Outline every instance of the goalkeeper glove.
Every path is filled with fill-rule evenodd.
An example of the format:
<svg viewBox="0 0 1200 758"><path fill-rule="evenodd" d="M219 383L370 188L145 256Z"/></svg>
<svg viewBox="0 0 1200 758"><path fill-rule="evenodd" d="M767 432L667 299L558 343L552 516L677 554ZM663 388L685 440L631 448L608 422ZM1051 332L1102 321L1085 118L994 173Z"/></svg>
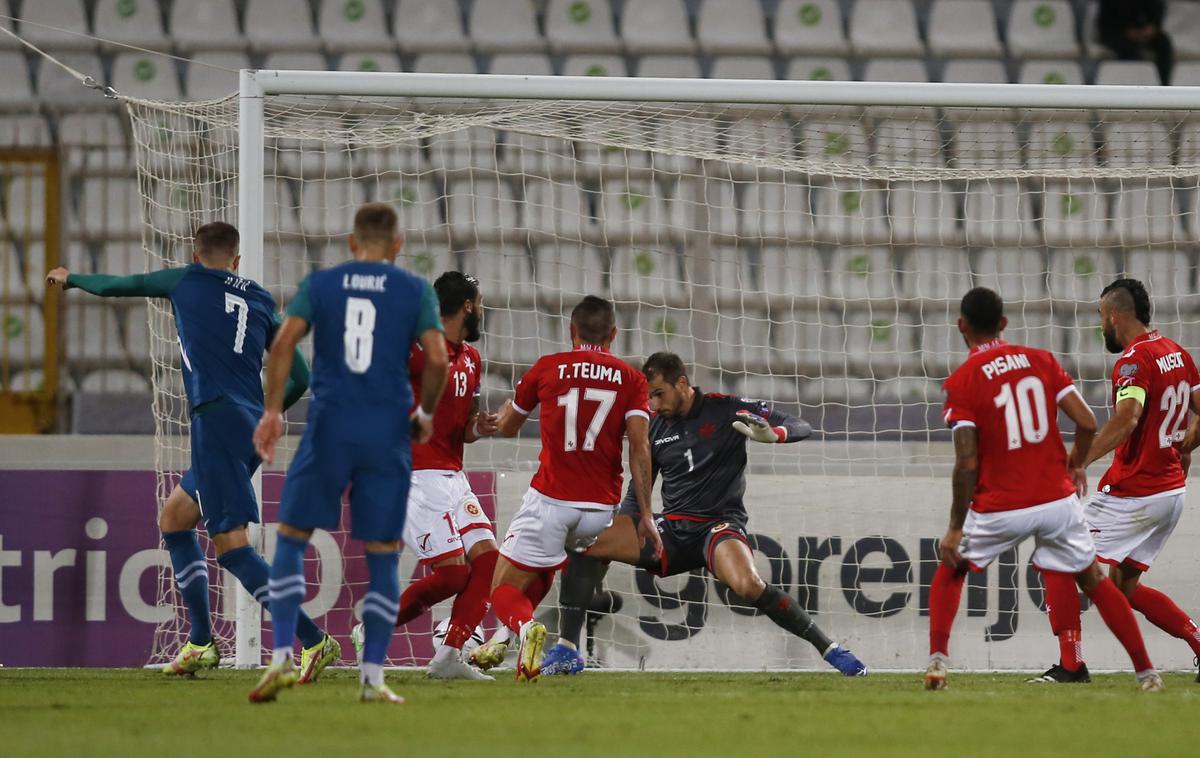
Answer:
<svg viewBox="0 0 1200 758"><path fill-rule="evenodd" d="M737 412L737 418L732 425L735 430L752 440L764 443L775 443L784 442L787 438L787 431L783 426L772 427L767 420L750 411L742 410Z"/></svg>

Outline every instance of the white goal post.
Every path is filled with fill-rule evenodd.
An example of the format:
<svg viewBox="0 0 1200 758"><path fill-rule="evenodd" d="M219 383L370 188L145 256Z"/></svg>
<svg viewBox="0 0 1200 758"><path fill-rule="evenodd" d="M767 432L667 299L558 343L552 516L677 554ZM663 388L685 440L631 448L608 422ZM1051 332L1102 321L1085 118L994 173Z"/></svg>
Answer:
<svg viewBox="0 0 1200 758"><path fill-rule="evenodd" d="M242 234L242 272L285 294L296 282L280 249L295 250L304 269L335 261L360 189L324 190L345 180L405 206L412 266L428 277L451 265L485 267L484 361L500 369L485 396L498 399L535 354L562 343L562 312L591 287L617 301L624 336L617 351L635 363L655 348L680 351L708 389L759 396L812 418L820 439L779 450L753 450L748 507L764 570L807 603L821 625L879 668L912 668L923 657L929 541L945 528L950 454L938 422L938 385L963 352L952 327L958 298L969 284L996 286L1007 301L1015 338L1064 354L1094 408L1105 405L1107 360L1095 338L1094 299L1101 279L1125 272L1148 281L1161 326L1190 349L1200 348L1196 209L1200 199L1200 88L1103 86L719 80L243 70L236 99L189 104L127 100L138 145L149 267L179 261L188 225L212 216L235 220ZM820 663L763 619L753 620L716 587L687 576L655 584L615 566L608 581L628 606L619 619L601 622L597 656L614 666L794 668ZM954 639L968 668L1033 668L1051 659L1054 642L1043 619L1027 618L1018 630L1012 614L1037 613L1042 602L1033 574L1018 576L1028 549L971 587ZM173 325L152 312L161 478L180 468L187 442L170 355ZM468 448L468 467L496 472L501 534L532 468L536 443L485 442ZM238 666L261 663L261 615L251 598L239 592L232 627ZM1199 611L1193 558L1177 546L1156 573L1185 608ZM1092 612L1085 626L1089 656L1099 668L1124 664ZM716 660L741 629L756 645L743 661ZM1148 633L1156 660L1183 666L1179 646ZM1200 520L1188 513L1174 542L1200 535ZM428 643L417 640L400 663L417 664ZM320 563L331 583L355 571ZM294 218L285 230L276 209L291 202ZM163 646L179 635L177 622L163 632ZM505 203L524 205L519 218L506 216ZM171 188L190 199L168 201Z"/></svg>

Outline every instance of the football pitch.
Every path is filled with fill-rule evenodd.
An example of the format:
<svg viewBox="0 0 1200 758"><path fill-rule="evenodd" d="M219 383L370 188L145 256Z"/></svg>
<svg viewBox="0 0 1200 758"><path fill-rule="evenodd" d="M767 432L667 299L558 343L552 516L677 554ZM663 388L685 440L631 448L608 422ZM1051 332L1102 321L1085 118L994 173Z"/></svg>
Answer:
<svg viewBox="0 0 1200 758"><path fill-rule="evenodd" d="M519 686L506 671L493 683L426 681L419 672L389 672L388 682L409 700L403 707L358 703L355 671L329 671L319 684L284 692L275 704L251 706L244 699L258 672L217 671L189 680L168 678L143 670L0 669L0 753L12 756L274 756L401 755L421 756L564 755L880 756L1185 755L1195 748L1200 687L1192 675L1169 674L1163 695L1137 693L1132 675L1097 675L1091 685L1029 685L1018 675L953 675L949 691L926 693L917 674L882 674L859 680L813 673L589 673Z"/></svg>

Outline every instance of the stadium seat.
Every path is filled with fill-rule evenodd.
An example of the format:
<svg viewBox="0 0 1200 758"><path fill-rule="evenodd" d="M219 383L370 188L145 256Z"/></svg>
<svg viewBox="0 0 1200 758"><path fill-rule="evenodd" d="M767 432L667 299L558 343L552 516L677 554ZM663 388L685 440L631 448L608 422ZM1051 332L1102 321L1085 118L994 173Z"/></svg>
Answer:
<svg viewBox="0 0 1200 758"><path fill-rule="evenodd" d="M1054 347L1062 351L1061 356L1065 368L1075 377L1101 377L1110 374L1112 356L1107 351L1099 323L1099 317L1094 307L1081 304L1077 307L1073 319L1068 315L1065 322L1058 324L1053 337L1055 341Z"/></svg>
<svg viewBox="0 0 1200 758"><path fill-rule="evenodd" d="M556 351L562 349L551 321L532 310L492 309L487 316L489 323L483 338L483 352L490 364L528 366L535 362L544 352Z"/></svg>
<svg viewBox="0 0 1200 758"><path fill-rule="evenodd" d="M967 251L954 247L918 248L910 251L901 259L901 292L908 298L958 300L971 287L971 274Z"/></svg>
<svg viewBox="0 0 1200 758"><path fill-rule="evenodd" d="M1053 323L1049 314L1039 309L1018 309L1009 315L1009 326L1004 333L1005 339L1011 343L1051 351L1061 356L1065 350L1060 338L1062 334L1061 327Z"/></svg>
<svg viewBox="0 0 1200 758"><path fill-rule="evenodd" d="M492 74L539 75L547 76L554 74L553 66L549 57L543 54L518 54L498 54L492 57L490 67L488 72Z"/></svg>
<svg viewBox="0 0 1200 758"><path fill-rule="evenodd" d="M260 51L308 51L320 49L321 45L314 32L310 6L306 0L246 0L244 12L244 25L246 37L251 47Z"/></svg>
<svg viewBox="0 0 1200 758"><path fill-rule="evenodd" d="M163 29L159 3L152 0L131 1L127 0L98 0L94 8L93 23L94 35L105 41L133 45L154 50L169 50L170 43Z"/></svg>
<svg viewBox="0 0 1200 758"><path fill-rule="evenodd" d="M45 228L45 183L43 177L35 174L14 173L0 177L0 187L3 191L1 198L5 223L4 228L8 228L14 236L19 237L24 233L29 233L36 237L40 237Z"/></svg>
<svg viewBox="0 0 1200 758"><path fill-rule="evenodd" d="M682 54L695 52L696 44L690 33L688 17L682 0L640 0L625 5L621 19L621 36L629 52L636 55L649 53L670 54Z"/></svg>
<svg viewBox="0 0 1200 758"><path fill-rule="evenodd" d="M1017 0L1013 3L1008 21L1006 37L1010 54L1015 58L1075 58L1080 54L1076 36L1074 13L1068 0Z"/></svg>
<svg viewBox="0 0 1200 758"><path fill-rule="evenodd" d="M538 32L535 9L532 0L489 0L485 2L477 2L472 5L469 26L471 40L478 51L486 53L513 52L539 52L545 50L545 41Z"/></svg>
<svg viewBox="0 0 1200 758"><path fill-rule="evenodd" d="M589 293L601 293L606 291L605 276L608 268L606 262L594 247L578 244L569 239L564 239L558 242L542 245L537 248L535 258L537 284L547 296L554 297L555 292L559 292L565 308L573 307L573 301Z"/></svg>
<svg viewBox="0 0 1200 758"><path fill-rule="evenodd" d="M1083 72L1078 62L1065 60L1061 61L1035 60L1027 60L1021 67L1017 83L1028 84L1084 84Z"/></svg>
<svg viewBox="0 0 1200 758"><path fill-rule="evenodd" d="M1171 163L1172 141L1170 131L1176 128L1174 121L1168 116L1169 121L1137 120L1139 113L1132 114L1116 114L1102 125L1104 132L1104 153L1108 167L1146 167Z"/></svg>
<svg viewBox="0 0 1200 758"><path fill-rule="evenodd" d="M65 332L66 358L70 363L92 362L120 355L123 348L116 309L108 304L86 303L74 297L60 321L60 331Z"/></svg>
<svg viewBox="0 0 1200 758"><path fill-rule="evenodd" d="M765 314L743 314L722 312L716 318L715 342L713 346L716 360L712 362L723 372L740 373L748 369L761 372L767 369L768 350L770 343L771 322L765 318Z"/></svg>
<svg viewBox="0 0 1200 758"><path fill-rule="evenodd" d="M616 53L621 49L621 41L616 37L613 13L608 0L550 0L546 12L546 35L552 50L557 53L589 53L593 54Z"/></svg>
<svg viewBox="0 0 1200 758"><path fill-rule="evenodd" d="M562 74L566 76L629 76L624 59L617 55L578 54L567 56L563 61Z"/></svg>
<svg viewBox="0 0 1200 758"><path fill-rule="evenodd" d="M484 127L469 127L445 134L434 140L429 153L429 157L432 167L441 170L450 170L471 168L490 170L497 166L497 151L496 130Z"/></svg>
<svg viewBox="0 0 1200 758"><path fill-rule="evenodd" d="M1143 281L1152 299L1155 311L1154 322L1166 321L1168 312L1175 318L1177 306L1182 305L1185 309L1195 296L1194 281L1195 266L1189 253L1181 250L1134 248L1127 251L1125 270L1128 275ZM1186 319L1194 321L1196 316L1184 314Z"/></svg>
<svg viewBox="0 0 1200 758"><path fill-rule="evenodd" d="M957 125L953 149L953 163L958 168L993 170L1020 165L1022 157L1014 122L991 118L989 113L964 112L964 119L980 119L963 121Z"/></svg>
<svg viewBox="0 0 1200 758"><path fill-rule="evenodd" d="M242 50L247 42L239 29L234 0L187 0L171 3L170 34L177 48L185 51L208 50Z"/></svg>
<svg viewBox="0 0 1200 758"><path fill-rule="evenodd" d="M740 118L728 126L724 134L722 149L736 162L745 163L748 159L761 160L767 163L775 163L793 161L799 157L797 151L798 139L792 123L781 119L764 120L747 118ZM750 167L734 167L733 171L749 171L756 180L769 181L773 178L766 168Z"/></svg>
<svg viewBox="0 0 1200 758"><path fill-rule="evenodd" d="M893 265L888 250L884 248L837 247L833 250L830 267L830 292L834 297L850 299L877 298L894 296Z"/></svg>
<svg viewBox="0 0 1200 758"><path fill-rule="evenodd" d="M1091 124L1085 121L1060 120L1039 122L1031 125L1026 150L1028 168L1035 170L1083 168L1090 168L1095 165L1097 153L1096 140Z"/></svg>
<svg viewBox="0 0 1200 758"><path fill-rule="evenodd" d="M463 26L460 4L457 0L399 0L395 6L394 23L395 35L403 53L458 52L467 50L469 45Z"/></svg>
<svg viewBox="0 0 1200 758"><path fill-rule="evenodd" d="M499 306L513 306L525 303L532 303L536 295L536 286L533 277L532 262L524 247L509 247L497 245L487 245L464 255L463 267L465 271L472 273L480 280L480 286L489 302ZM495 308L484 317L489 320L500 308ZM490 325L484 329L485 334L494 327ZM491 354L485 352L485 357L491 358ZM535 334L526 330L525 334Z"/></svg>
<svg viewBox="0 0 1200 758"><path fill-rule="evenodd" d="M842 327L845 341L843 350L851 362L864 362L873 377L895 376L903 359L914 352L920 330L905 316L901 315L895 307L885 307L878 310L849 310L845 315Z"/></svg>
<svg viewBox="0 0 1200 758"><path fill-rule="evenodd" d="M1094 84L1101 85L1157 86L1161 84L1155 65L1148 61L1121 61L1112 60L1101 62L1098 66Z"/></svg>
<svg viewBox="0 0 1200 758"><path fill-rule="evenodd" d="M830 58L794 58L787 66L785 78L791 80L816 81L853 81L848 62L842 59Z"/></svg>
<svg viewBox="0 0 1200 758"><path fill-rule="evenodd" d="M444 223L440 206L441 197L432 181L422 180L410 175L393 175L380 177L374 188L374 200L391 203L399 215L401 229L409 236L415 235L419 238L425 233L440 229Z"/></svg>
<svg viewBox="0 0 1200 758"><path fill-rule="evenodd" d="M612 296L617 300L662 305L679 303L687 298L687 292L673 284L679 280L676 256L673 252L660 249L653 246L640 247L618 247L613 252L611 275Z"/></svg>
<svg viewBox="0 0 1200 758"><path fill-rule="evenodd" d="M1085 179L1048 182L1043 194L1042 224L1046 245L1067 247L1103 245L1107 241L1109 216L1105 196L1095 185L1094 181Z"/></svg>
<svg viewBox="0 0 1200 758"><path fill-rule="evenodd" d="M450 251L444 245L426 246L418 239L403 248L401 254L397 259L399 265L432 283L444 271L461 269L474 274L478 268L478 261L471 257L470 266L460 266L457 254ZM345 260L348 252L342 243L335 259L326 254L325 260Z"/></svg>
<svg viewBox="0 0 1200 758"><path fill-rule="evenodd" d="M936 122L890 118L878 122L874 129L875 145L874 164L880 166L905 166L939 168L945 165L941 133Z"/></svg>
<svg viewBox="0 0 1200 758"><path fill-rule="evenodd" d="M101 240L93 245L96 252L96 259L95 268L96 272L118 276L144 273L146 269L146 255L142 250L140 241L122 242Z"/></svg>
<svg viewBox="0 0 1200 758"><path fill-rule="evenodd" d="M1044 300L1046 296L1047 266L1042 249L1021 248L1017 249L983 249L977 255L973 269L976 284L993 289L1007 302Z"/></svg>
<svg viewBox="0 0 1200 758"><path fill-rule="evenodd" d="M1004 51L999 39L994 9L990 0L935 0L929 11L928 32L929 49L932 55L942 57L962 56L987 58L1003 55Z"/></svg>
<svg viewBox="0 0 1200 758"><path fill-rule="evenodd" d="M44 105L56 109L67 107L75 109L85 106L91 108L107 107L109 103L97 93L86 88L74 77L64 71L58 66L46 60L41 60L38 64L36 79L38 97ZM99 57L91 53L76 52L56 55L64 64L86 75L91 76L101 84L107 83L103 66Z"/></svg>
<svg viewBox="0 0 1200 758"><path fill-rule="evenodd" d="M41 391L44 387L44 374L41 370L30 369L12 373L7 387L11 392L32 392ZM58 390L60 395L69 396L76 390L75 384L65 369L59 373Z"/></svg>
<svg viewBox="0 0 1200 758"><path fill-rule="evenodd" d="M1171 38L1175 55L1178 59L1191 60L1200 59L1200 4L1187 2L1173 2L1167 4L1164 28Z"/></svg>
<svg viewBox="0 0 1200 758"><path fill-rule="evenodd" d="M716 79L736 79L769 80L775 79L776 75L772 61L768 58L756 56L723 56L714 59L710 73L710 77Z"/></svg>
<svg viewBox="0 0 1200 758"><path fill-rule="evenodd" d="M516 238L518 226L518 213L511 189L507 183L481 179L455 182L448 191L448 210L450 230L455 240L475 245L489 244L498 238L507 240Z"/></svg>
<svg viewBox="0 0 1200 758"><path fill-rule="evenodd" d="M916 17L913 6L909 0L857 0L850 17L850 44L857 55L864 57L891 56L920 56L924 54L924 47L919 36Z"/></svg>
<svg viewBox="0 0 1200 758"><path fill-rule="evenodd" d="M144 99L177 101L182 98L176 67L172 61L138 52L125 52L116 54L113 60L112 78L111 84L119 93Z"/></svg>
<svg viewBox="0 0 1200 758"><path fill-rule="evenodd" d="M85 173L110 172L127 168L130 164L130 147L127 140L128 121L123 120L114 113L84 113L66 113L59 121L59 143L64 149L67 167L74 173Z"/></svg>
<svg viewBox="0 0 1200 758"><path fill-rule="evenodd" d="M1115 278L1118 272L1112 255L1108 250L1090 249L1050 249L1049 256L1048 292L1053 300L1094 303L1102 289Z"/></svg>
<svg viewBox="0 0 1200 758"><path fill-rule="evenodd" d="M128 394L150 392L150 384L144 375L127 369L101 369L87 373L80 385L80 391L85 393Z"/></svg>
<svg viewBox="0 0 1200 758"><path fill-rule="evenodd" d="M779 374L807 373L806 367L818 366L825 359L832 360L832 352L842 350L844 339L840 324L822 323L822 312L786 308L771 312L772 319L768 359L772 373Z"/></svg>
<svg viewBox="0 0 1200 758"><path fill-rule="evenodd" d="M382 0L344 0L340 2L327 1L321 4L318 20L318 32L327 49L334 51L380 52L389 51L394 47L394 40L389 33L385 19Z"/></svg>
<svg viewBox="0 0 1200 758"><path fill-rule="evenodd" d="M924 60L885 58L872 58L865 66L862 77L864 81L924 82L930 81Z"/></svg>
<svg viewBox="0 0 1200 758"><path fill-rule="evenodd" d="M870 244L888 241L889 237L885 214L885 189L862 180L848 179L834 179L827 184L813 189L816 194L814 206L814 232L818 241L839 244Z"/></svg>
<svg viewBox="0 0 1200 758"><path fill-rule="evenodd" d="M964 207L964 231L968 245L997 247L1029 245L1042 240L1033 224L1032 195L1031 190L1021 187L1016 180L1001 179L971 181L967 186Z"/></svg>
<svg viewBox="0 0 1200 758"><path fill-rule="evenodd" d="M52 145L50 128L45 116L38 114L27 114L25 115L0 115L0 144L9 147L43 147Z"/></svg>
<svg viewBox="0 0 1200 758"><path fill-rule="evenodd" d="M398 56L392 52L380 51L382 52L349 52L341 56L336 70L354 72L400 72L404 70Z"/></svg>
<svg viewBox="0 0 1200 758"><path fill-rule="evenodd" d="M151 354L151 338L148 309L146 305L131 305L126 313L124 339L126 349L132 360L139 363L149 361Z"/></svg>
<svg viewBox="0 0 1200 758"><path fill-rule="evenodd" d="M953 83L1008 83L1009 80L1004 62L1000 60L958 59L947 61L943 68L941 81Z"/></svg>
<svg viewBox="0 0 1200 758"><path fill-rule="evenodd" d="M43 294L46 290L43 277L48 268L43 265L44 245L40 243L33 243L27 246L15 244L11 239L1 239L0 244L0 259L3 263L0 267L0 300L8 300L15 303L27 300L34 302L41 302Z"/></svg>
<svg viewBox="0 0 1200 758"><path fill-rule="evenodd" d="M648 55L642 57L637 65L635 75L641 77L676 78L701 78L701 73L699 63L696 58L689 56L663 55Z"/></svg>
<svg viewBox="0 0 1200 758"><path fill-rule="evenodd" d="M83 0L59 0L52 2L42 0L22 3L19 33L22 38L45 50L93 50L96 43L91 39Z"/></svg>
<svg viewBox="0 0 1200 758"><path fill-rule="evenodd" d="M40 365L45 355L45 328L41 305L33 303L11 303L0 307L0 322L4 323L5 328L0 331L0 355L5 355L12 366L31 366Z"/></svg>
<svg viewBox="0 0 1200 758"><path fill-rule="evenodd" d="M766 24L761 3L757 0L706 0L700 7L697 22L697 40L702 51L707 54L750 55L770 55L772 47L766 36Z"/></svg>
<svg viewBox="0 0 1200 758"><path fill-rule="evenodd" d="M306 259L306 248L302 245L282 245L264 254L264 279L268 290L278 303L290 302L297 290L298 285L311 271L311 265ZM343 231L348 227L349 223L343 222ZM277 254L271 255L271 251Z"/></svg>
<svg viewBox="0 0 1200 758"><path fill-rule="evenodd" d="M616 121L606 118L581 118L577 121L580 140L574 143L575 157L582 165L592 169L612 168L623 172L630 168L637 169L650 167L650 154L644 149L649 143L649 135L643 130L643 124L619 117Z"/></svg>
<svg viewBox="0 0 1200 758"><path fill-rule="evenodd" d="M1185 62L1180 62L1175 65L1172 75L1172 84L1175 86L1200 86L1200 61L1189 61Z"/></svg>
<svg viewBox="0 0 1200 758"><path fill-rule="evenodd" d="M1176 196L1168 182L1155 182L1136 179L1123 179L1120 188L1113 197L1112 230L1117 242L1127 247L1156 243L1185 242L1184 231L1180 223L1181 210L1176 207Z"/></svg>
<svg viewBox="0 0 1200 758"><path fill-rule="evenodd" d="M783 0L776 9L774 21L774 42L780 54L785 56L798 55L846 55L850 50L844 33L841 6L837 0Z"/></svg>
<svg viewBox="0 0 1200 758"><path fill-rule="evenodd" d="M319 52L305 51L293 51L291 52L275 52L268 55L263 59L262 69L293 70L310 70L323 71L329 69L326 57Z"/></svg>
<svg viewBox="0 0 1200 758"><path fill-rule="evenodd" d="M250 60L243 52L229 51L197 52L188 64L184 78L184 93L190 100L210 100L225 97L238 91L239 83L238 70L250 67Z"/></svg>
<svg viewBox="0 0 1200 758"><path fill-rule="evenodd" d="M618 340L624 350L623 354L630 357L631 362L639 362L654 352L663 351L672 351L685 356L696 356L699 345L694 333L697 319L694 311L650 306L639 304L631 318L625 318L619 313L619 325Z"/></svg>
<svg viewBox="0 0 1200 758"><path fill-rule="evenodd" d="M461 74L477 72L475 61L471 56L464 53L444 53L432 52L418 55L413 64L413 71L419 73L454 73Z"/></svg>
<svg viewBox="0 0 1200 758"><path fill-rule="evenodd" d="M303 182L301 194L298 218L301 230L306 234L315 235L343 235L347 233L350 219L354 211L366 201L366 191L360 182L347 178Z"/></svg>
<svg viewBox="0 0 1200 758"><path fill-rule="evenodd" d="M681 238L689 231L696 233L732 237L736 235L738 227L736 192L733 182L712 177L705 179L698 178L677 183L673 191L667 194L665 224L654 233Z"/></svg>
<svg viewBox="0 0 1200 758"><path fill-rule="evenodd" d="M824 121L815 119L802 121L801 126L802 139L801 143L803 155L811 161L839 164L868 163L871 159L871 149L862 123L846 119Z"/></svg>
<svg viewBox="0 0 1200 758"><path fill-rule="evenodd" d="M31 78L27 61L23 53L16 51L0 52L0 69L9 73L0 80L0 105L27 108L31 107L35 102Z"/></svg>
<svg viewBox="0 0 1200 758"><path fill-rule="evenodd" d="M609 180L603 186L600 201L600 214L604 238L612 243L641 244L635 241L658 239L660 235L668 232L667 210L659 187L649 180Z"/></svg>
<svg viewBox="0 0 1200 758"><path fill-rule="evenodd" d="M750 182L743 188L740 236L766 242L777 242L783 240L800 240L810 238L812 231L812 219L809 207L809 187L805 184L782 181Z"/></svg>
<svg viewBox="0 0 1200 758"><path fill-rule="evenodd" d="M114 177L94 177L84 179L78 202L75 231L89 238L104 239L109 235L129 235L141 232L140 193L135 179Z"/></svg>
<svg viewBox="0 0 1200 758"><path fill-rule="evenodd" d="M756 308L764 304L753 296L752 273L750 267L751 250L747 247L712 244L706 247L689 250L685 256L685 280L691 283L693 302L707 303L715 301L719 312L732 314L743 308ZM702 277L700 269L707 262L708 270Z"/></svg>
<svg viewBox="0 0 1200 758"><path fill-rule="evenodd" d="M958 221L959 214L956 196L944 185L938 182L893 182L888 198L891 238L892 243L935 245L951 245L959 241Z"/></svg>
<svg viewBox="0 0 1200 758"><path fill-rule="evenodd" d="M921 355L926 375L933 376L946 376L964 361L967 352L962 337L957 328L958 308L954 303L945 307L938 305L922 309L920 316L921 321L920 338ZM1010 337L1006 331L1005 338Z"/></svg>
<svg viewBox="0 0 1200 758"><path fill-rule="evenodd" d="M817 251L811 247L793 244L786 246L765 245L760 251L757 262L752 259L749 264L751 286L755 292L763 292L770 296L788 298L814 297L825 290L824 269Z"/></svg>

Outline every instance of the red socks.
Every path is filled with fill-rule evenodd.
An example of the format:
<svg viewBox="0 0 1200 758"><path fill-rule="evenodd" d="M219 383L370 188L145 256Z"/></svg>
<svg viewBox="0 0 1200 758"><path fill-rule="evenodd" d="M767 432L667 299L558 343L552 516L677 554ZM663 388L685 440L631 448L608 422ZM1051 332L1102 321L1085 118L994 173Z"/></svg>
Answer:
<svg viewBox="0 0 1200 758"><path fill-rule="evenodd" d="M495 588L492 594L492 604L493 610L499 620L512 631L518 632L525 623L532 619L534 607L527 596L513 585L507 584L501 584Z"/></svg>
<svg viewBox="0 0 1200 758"><path fill-rule="evenodd" d="M449 646L460 649L486 615L494 569L499 553L494 549L476 557L469 565L470 576L465 589L457 595L452 608L451 621L444 643Z"/></svg>
<svg viewBox="0 0 1200 758"><path fill-rule="evenodd" d="M509 584L501 584L492 591L492 609L498 619L514 633L518 633L523 625L533 618L533 611L546 595L553 584L555 571L545 571L533 577L524 592Z"/></svg>
<svg viewBox="0 0 1200 758"><path fill-rule="evenodd" d="M434 605L463 591L468 585L470 569L467 565L445 565L433 569L431 574L413 583L402 593L396 626L400 626L420 616Z"/></svg>
<svg viewBox="0 0 1200 758"><path fill-rule="evenodd" d="M1131 607L1127 599L1110 579L1105 578L1088 595L1097 609L1105 623L1121 643L1130 656L1135 672L1139 672L1154 668L1145 649L1144 642Z"/></svg>
<svg viewBox="0 0 1200 758"><path fill-rule="evenodd" d="M948 656L950 631L959 607L965 574L940 563L931 582L929 599L930 629L930 654L940 654Z"/></svg>
<svg viewBox="0 0 1200 758"><path fill-rule="evenodd" d="M1187 642L1195 655L1200 656L1200 632L1192 619L1165 594L1157 590L1138 584L1130 600L1133 608L1140 612L1152 623L1169 634Z"/></svg>
<svg viewBox="0 0 1200 758"><path fill-rule="evenodd" d="M1069 671L1075 672L1082 666L1081 632L1080 614L1081 610L1075 576L1067 573L1043 570L1042 575L1046 593L1046 603L1052 631L1058 638L1060 646L1060 664Z"/></svg>

